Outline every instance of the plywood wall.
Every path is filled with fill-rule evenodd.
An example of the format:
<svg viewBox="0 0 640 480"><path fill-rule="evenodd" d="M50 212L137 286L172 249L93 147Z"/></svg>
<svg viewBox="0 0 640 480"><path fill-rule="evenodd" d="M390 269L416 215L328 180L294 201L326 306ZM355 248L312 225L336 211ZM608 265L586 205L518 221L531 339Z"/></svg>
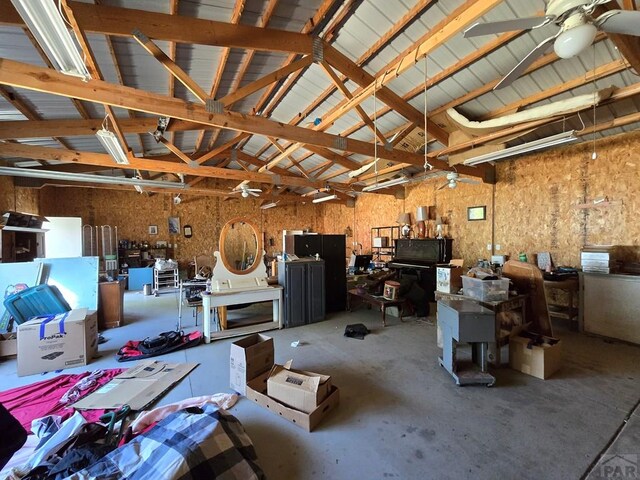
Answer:
<svg viewBox="0 0 640 480"><path fill-rule="evenodd" d="M38 193L36 190L19 187L14 187L13 181L13 177L0 176L0 213L7 211L17 211L27 213L40 214Z"/></svg>
<svg viewBox="0 0 640 480"><path fill-rule="evenodd" d="M441 178L407 186L405 200L396 200L392 197L368 194L359 196L351 219L347 207L326 205L325 223L337 223L354 229L354 241L363 244L365 253L370 249L370 227L393 225L400 211L411 212L415 219L416 207L423 205L433 206L447 224L448 235L454 239L453 248L455 257L463 258L467 267L482 259L488 259L492 252L486 246L501 247L495 254L506 254L516 259L520 252L525 252L531 262L539 251L550 251L555 264L579 266L580 248L587 244L615 244L629 246L627 260L640 262L640 223L636 220L640 207L640 131L599 140L595 145L598 159L592 160L593 146L591 142L558 148L509 161L498 162L496 168L497 182L496 186L484 184L475 185L461 184L455 189L435 189L445 181ZM486 206L487 217L486 221L467 221L467 207ZM609 204L593 205L593 199L609 199ZM577 208L586 203L593 208Z"/></svg>
<svg viewBox="0 0 640 480"><path fill-rule="evenodd" d="M499 253L517 257L519 252L526 252L531 261L537 251L550 251L556 264L579 265L580 248L586 244L617 244L629 246L630 260L639 261L640 225L637 218L640 207L640 131L599 140L596 144L597 160L591 160L593 145L589 142L497 163L497 185L460 185L455 189L435 189L445 181L441 178L406 186L404 200L387 195L365 194L358 196L355 207L327 204L298 203L262 211L254 198L225 201L220 198L183 196L181 205L173 205L172 196L160 194L149 196L126 192L73 188L46 188L41 191L39 201L37 191L21 188L14 190L11 179L0 178L0 207L56 216L80 216L87 224L118 226L120 238L150 241L163 240L176 245L176 257L185 262L199 254L210 253L217 248L220 231L225 222L234 217L243 216L257 224L262 231L266 252L272 255L281 250L282 229L304 229L324 233L344 233L349 228L354 236L347 238L347 253L355 246L364 252L371 251L371 227L395 225L399 212L409 212L415 217L416 208L422 205L433 206L447 224L447 232L453 239L454 256L465 259L465 265L472 265L480 258L489 258L488 244L501 246ZM167 219L171 216L180 217L181 227L188 223L193 229L193 237L188 239L181 235L168 235ZM486 221L467 221L467 207L487 206ZM577 206L607 196L610 205L584 209ZM148 234L148 225L158 225L159 233L156 237Z"/></svg>

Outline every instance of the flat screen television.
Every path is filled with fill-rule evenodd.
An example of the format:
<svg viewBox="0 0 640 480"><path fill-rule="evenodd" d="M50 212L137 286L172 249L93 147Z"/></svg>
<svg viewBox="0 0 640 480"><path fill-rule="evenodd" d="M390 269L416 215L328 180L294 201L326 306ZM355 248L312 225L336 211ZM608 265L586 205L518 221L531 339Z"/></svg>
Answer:
<svg viewBox="0 0 640 480"><path fill-rule="evenodd" d="M355 271L367 270L369 267L369 265L373 258L373 255L357 255L355 256L355 260L354 267Z"/></svg>

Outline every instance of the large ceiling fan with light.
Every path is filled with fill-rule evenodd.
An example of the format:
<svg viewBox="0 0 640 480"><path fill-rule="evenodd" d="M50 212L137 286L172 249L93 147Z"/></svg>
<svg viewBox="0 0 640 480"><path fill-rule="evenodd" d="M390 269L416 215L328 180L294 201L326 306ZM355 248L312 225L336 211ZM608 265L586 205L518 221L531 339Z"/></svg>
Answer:
<svg viewBox="0 0 640 480"><path fill-rule="evenodd" d="M456 188L458 183L480 184L480 181L474 179L464 178L460 178L458 173L454 171L453 172L449 171L446 175L447 182L438 187L437 190L440 190L446 187L453 189Z"/></svg>
<svg viewBox="0 0 640 480"><path fill-rule="evenodd" d="M596 18L592 16L596 7L612 0L549 0L544 16L540 16L474 24L464 32L465 38L517 30L528 30L538 28L554 22L558 27L558 31L540 43L515 66L493 89L499 89L509 85L515 80L537 59L544 54L552 44L556 54L560 57L566 59L574 57L592 44L598 30L608 33L640 36L640 11L621 10L617 9L607 11Z"/></svg>

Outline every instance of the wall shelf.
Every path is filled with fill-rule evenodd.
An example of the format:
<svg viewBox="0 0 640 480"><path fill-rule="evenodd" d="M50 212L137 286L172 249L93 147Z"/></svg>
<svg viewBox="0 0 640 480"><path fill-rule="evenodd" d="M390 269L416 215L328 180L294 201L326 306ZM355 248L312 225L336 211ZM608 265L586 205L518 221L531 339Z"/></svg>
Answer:
<svg viewBox="0 0 640 480"><path fill-rule="evenodd" d="M388 257L389 260L395 256L395 240L400 239L400 226L382 226L380 227L372 227L370 236L371 246L371 253L372 251L374 261L382 261L382 257ZM375 237L385 237L389 238L387 247L373 247Z"/></svg>

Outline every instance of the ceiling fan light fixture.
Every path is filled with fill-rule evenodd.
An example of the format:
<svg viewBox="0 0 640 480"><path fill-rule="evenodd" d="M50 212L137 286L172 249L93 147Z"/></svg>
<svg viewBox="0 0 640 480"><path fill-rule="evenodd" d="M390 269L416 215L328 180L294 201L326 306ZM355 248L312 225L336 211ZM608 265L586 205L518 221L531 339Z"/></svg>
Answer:
<svg viewBox="0 0 640 480"><path fill-rule="evenodd" d="M573 58L593 43L598 29L592 24L588 23L584 23L571 28L567 29L558 36L554 43L554 50L558 57L565 59Z"/></svg>

